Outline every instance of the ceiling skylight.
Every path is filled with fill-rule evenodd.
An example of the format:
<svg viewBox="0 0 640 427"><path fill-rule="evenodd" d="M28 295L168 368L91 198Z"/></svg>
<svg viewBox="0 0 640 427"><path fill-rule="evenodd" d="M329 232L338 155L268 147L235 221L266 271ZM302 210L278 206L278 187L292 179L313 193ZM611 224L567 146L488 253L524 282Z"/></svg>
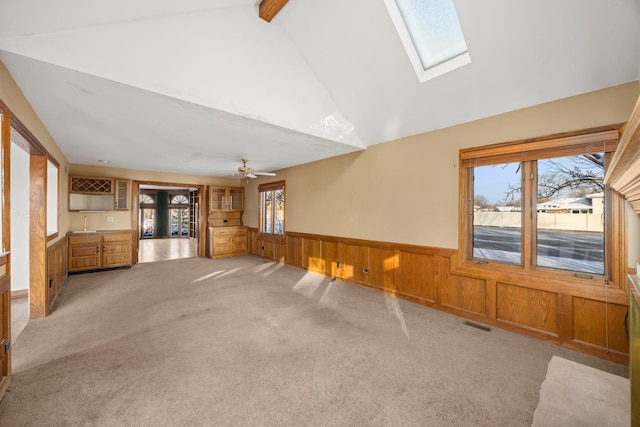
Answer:
<svg viewBox="0 0 640 427"><path fill-rule="evenodd" d="M423 82L470 63L470 58L464 38L453 0L384 0L391 17L419 79Z"/></svg>

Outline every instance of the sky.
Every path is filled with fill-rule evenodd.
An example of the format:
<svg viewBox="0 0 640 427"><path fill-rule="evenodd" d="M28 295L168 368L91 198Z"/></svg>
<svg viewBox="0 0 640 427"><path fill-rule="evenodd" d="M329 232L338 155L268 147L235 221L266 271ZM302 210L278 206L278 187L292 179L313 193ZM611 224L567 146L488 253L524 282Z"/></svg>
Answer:
<svg viewBox="0 0 640 427"><path fill-rule="evenodd" d="M500 205L504 202L506 193L509 188L509 184L517 189L520 185L520 162L474 167L474 196L483 195L488 199L490 203ZM575 156L564 157L551 159L554 162L563 164L570 167L582 164L575 162ZM545 165L546 160L538 160L539 175L549 171L549 166ZM519 199L519 194L514 194L515 199Z"/></svg>
<svg viewBox="0 0 640 427"><path fill-rule="evenodd" d="M508 190L510 182L515 187L519 187L520 175L519 167L521 163L511 163L507 164L474 167L474 178L475 196L483 195L493 204L502 204L505 198L505 194Z"/></svg>

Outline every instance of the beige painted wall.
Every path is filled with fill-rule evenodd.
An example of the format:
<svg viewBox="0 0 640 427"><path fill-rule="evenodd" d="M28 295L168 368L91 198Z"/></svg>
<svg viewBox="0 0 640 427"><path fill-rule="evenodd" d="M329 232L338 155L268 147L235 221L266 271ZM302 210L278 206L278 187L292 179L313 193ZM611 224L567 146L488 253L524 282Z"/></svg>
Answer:
<svg viewBox="0 0 640 427"><path fill-rule="evenodd" d="M640 82L633 82L607 89L507 113L451 127L369 147L364 151L341 156L278 171L277 177L242 181L246 188L244 221L246 225L257 227L259 202L257 187L259 183L281 180L286 180L286 230L308 233L457 249L458 227L458 158L460 149L523 139L626 122L640 93ZM637 239L631 239L630 264L634 265L639 253ZM638 222L638 216L629 218L631 222Z"/></svg>
<svg viewBox="0 0 640 427"><path fill-rule="evenodd" d="M50 245L65 237L66 233L69 228L69 216L67 210L62 207L66 205L69 162L55 142L27 100L7 69L0 60L0 100L6 104L12 112L30 131L46 149L51 157L60 163L60 210L59 233L57 238L47 242Z"/></svg>
<svg viewBox="0 0 640 427"><path fill-rule="evenodd" d="M93 176L130 179L150 183L177 184L206 185L239 186L241 181L236 179L158 172L89 165L71 164L70 169L70 175ZM87 216L87 228L91 230L116 230L131 229L131 211L109 211L105 212L94 212L88 213L70 212L70 230L82 230L84 214ZM68 201L66 197L62 202L62 209L66 211L68 207ZM107 218L112 218L113 222L107 222Z"/></svg>

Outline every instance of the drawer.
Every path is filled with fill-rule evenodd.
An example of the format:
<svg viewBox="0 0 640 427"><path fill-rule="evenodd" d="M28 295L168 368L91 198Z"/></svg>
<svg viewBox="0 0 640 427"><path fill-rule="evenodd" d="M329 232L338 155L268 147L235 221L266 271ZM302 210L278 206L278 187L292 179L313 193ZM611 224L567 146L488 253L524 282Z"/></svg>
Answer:
<svg viewBox="0 0 640 427"><path fill-rule="evenodd" d="M73 235L68 237L68 241L69 245L82 244L95 244L99 245L102 240L102 236L93 234L94 235L77 235L79 236Z"/></svg>
<svg viewBox="0 0 640 427"><path fill-rule="evenodd" d="M247 234L247 228L234 228L232 232L233 236L246 236Z"/></svg>
<svg viewBox="0 0 640 427"><path fill-rule="evenodd" d="M237 252L245 252L247 248L246 242L245 244L244 242L238 243L234 242L232 245L232 250L234 253Z"/></svg>
<svg viewBox="0 0 640 427"><path fill-rule="evenodd" d="M223 236L230 235L230 230L231 229L222 227L223 228L214 228L213 232L214 234L214 236Z"/></svg>
<svg viewBox="0 0 640 427"><path fill-rule="evenodd" d="M214 247L214 254L222 254L229 253L231 248L230 244L226 243L228 244L216 244Z"/></svg>
<svg viewBox="0 0 640 427"><path fill-rule="evenodd" d="M111 233L107 234L103 234L103 241L106 242L125 242L129 243L131 240L131 234L129 233Z"/></svg>
<svg viewBox="0 0 640 427"><path fill-rule="evenodd" d="M231 237L227 236L219 236L221 237L216 236L214 239L214 245L230 243L232 241Z"/></svg>

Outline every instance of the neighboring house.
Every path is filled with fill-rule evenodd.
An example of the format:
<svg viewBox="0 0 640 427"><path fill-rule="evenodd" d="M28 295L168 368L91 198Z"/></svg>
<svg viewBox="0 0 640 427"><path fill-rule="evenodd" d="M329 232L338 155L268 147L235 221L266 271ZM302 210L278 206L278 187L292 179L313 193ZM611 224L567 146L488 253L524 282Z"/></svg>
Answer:
<svg viewBox="0 0 640 427"><path fill-rule="evenodd" d="M581 198L568 198L556 199L537 204L537 211L541 213L559 213L582 214L586 213L597 214L602 214L604 210L604 193L594 193Z"/></svg>

